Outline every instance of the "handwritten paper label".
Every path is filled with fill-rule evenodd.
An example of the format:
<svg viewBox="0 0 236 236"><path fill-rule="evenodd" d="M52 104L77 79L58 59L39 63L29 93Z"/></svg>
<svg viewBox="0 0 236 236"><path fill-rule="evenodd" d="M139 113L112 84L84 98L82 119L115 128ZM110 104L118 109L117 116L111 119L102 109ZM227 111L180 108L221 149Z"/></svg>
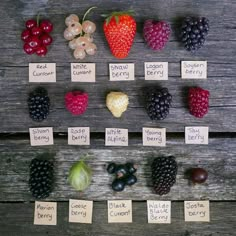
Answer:
<svg viewBox="0 0 236 236"><path fill-rule="evenodd" d="M111 201L108 201L108 223L132 223L132 201L130 200L115 200Z"/></svg>
<svg viewBox="0 0 236 236"><path fill-rule="evenodd" d="M143 139L143 146L166 146L166 129L164 128L143 128L143 135L142 133Z"/></svg>
<svg viewBox="0 0 236 236"><path fill-rule="evenodd" d="M68 145L90 145L90 128L88 127L71 127L73 128L68 128Z"/></svg>
<svg viewBox="0 0 236 236"><path fill-rule="evenodd" d="M34 224L37 225L57 225L57 203L55 202L42 202L36 201L35 204L34 220Z"/></svg>
<svg viewBox="0 0 236 236"><path fill-rule="evenodd" d="M185 143L188 144L208 144L209 128L207 127L185 127Z"/></svg>
<svg viewBox="0 0 236 236"><path fill-rule="evenodd" d="M106 132L105 145L108 146L128 146L128 129L109 128L108 128L106 128Z"/></svg>
<svg viewBox="0 0 236 236"><path fill-rule="evenodd" d="M182 61L181 64L182 79L207 79L207 61Z"/></svg>
<svg viewBox="0 0 236 236"><path fill-rule="evenodd" d="M78 200L70 199L69 202L69 222L80 223L84 223L91 224L92 222L92 221L93 201Z"/></svg>
<svg viewBox="0 0 236 236"><path fill-rule="evenodd" d="M171 222L171 201L152 201L148 200L147 202L148 216L148 223L166 223L170 224Z"/></svg>
<svg viewBox="0 0 236 236"><path fill-rule="evenodd" d="M71 81L74 82L95 82L95 63L71 63Z"/></svg>
<svg viewBox="0 0 236 236"><path fill-rule="evenodd" d="M56 64L54 63L29 63L29 82L56 82Z"/></svg>
<svg viewBox="0 0 236 236"><path fill-rule="evenodd" d="M133 80L135 79L134 74L134 63L122 64L118 63L120 64L109 64L110 77L110 81L128 81Z"/></svg>
<svg viewBox="0 0 236 236"><path fill-rule="evenodd" d="M48 145L52 145L54 144L53 135L53 128L51 127L45 127L43 128L31 128L29 129L30 135L30 140L31 146L39 146Z"/></svg>
<svg viewBox="0 0 236 236"><path fill-rule="evenodd" d="M168 80L168 62L145 62L145 80Z"/></svg>
<svg viewBox="0 0 236 236"><path fill-rule="evenodd" d="M196 221L203 222L209 222L210 220L210 212L209 201L185 201L185 221L192 222Z"/></svg>

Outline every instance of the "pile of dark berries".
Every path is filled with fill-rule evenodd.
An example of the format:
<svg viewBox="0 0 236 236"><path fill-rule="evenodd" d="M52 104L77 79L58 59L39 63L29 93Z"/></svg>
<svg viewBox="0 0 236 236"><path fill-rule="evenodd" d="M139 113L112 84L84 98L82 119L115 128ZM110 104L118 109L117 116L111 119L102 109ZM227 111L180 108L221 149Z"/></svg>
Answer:
<svg viewBox="0 0 236 236"><path fill-rule="evenodd" d="M110 163L107 167L107 172L110 174L115 174L115 178L112 183L112 189L115 191L123 191L126 185L130 186L134 185L137 181L137 177L133 174L137 171L137 166L132 163L120 164Z"/></svg>

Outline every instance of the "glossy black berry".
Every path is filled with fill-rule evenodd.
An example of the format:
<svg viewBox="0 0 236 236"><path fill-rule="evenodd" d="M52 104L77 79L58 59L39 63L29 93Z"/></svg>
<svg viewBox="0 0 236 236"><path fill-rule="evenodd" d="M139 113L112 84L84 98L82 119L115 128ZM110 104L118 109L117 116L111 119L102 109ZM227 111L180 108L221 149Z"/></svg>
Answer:
<svg viewBox="0 0 236 236"><path fill-rule="evenodd" d="M49 113L50 101L47 91L43 88L39 87L41 88L36 88L35 90L30 93L28 100L29 116L30 114L31 119L37 122L40 122L47 118L47 117Z"/></svg>
<svg viewBox="0 0 236 236"><path fill-rule="evenodd" d="M146 91L146 109L149 116L152 120L161 120L165 119L168 115L169 113L169 109L171 105L172 99L172 97L167 88L163 88L161 89L157 88L153 88L151 89Z"/></svg>
<svg viewBox="0 0 236 236"><path fill-rule="evenodd" d="M125 183L130 186L136 183L137 181L137 177L134 175L128 175L125 180Z"/></svg>
<svg viewBox="0 0 236 236"><path fill-rule="evenodd" d="M125 182L123 178L118 178L120 179L115 179L112 184L112 189L115 191L119 192L124 190L125 186Z"/></svg>
<svg viewBox="0 0 236 236"><path fill-rule="evenodd" d="M192 17L189 17L185 18L182 24L181 31L181 36L180 34L181 40L184 44L185 49L188 51L194 52L201 48L204 44L206 39L207 34L208 36L209 26L209 20L203 17L197 18Z"/></svg>
<svg viewBox="0 0 236 236"><path fill-rule="evenodd" d="M114 163L110 163L107 167L107 171L110 175L111 174L115 173L116 168L116 164Z"/></svg>
<svg viewBox="0 0 236 236"><path fill-rule="evenodd" d="M47 198L52 190L53 182L53 163L50 161L36 158L31 161L30 168L29 186L32 194L34 198L40 199Z"/></svg>
<svg viewBox="0 0 236 236"><path fill-rule="evenodd" d="M128 174L128 167L127 169L126 165L118 165L116 168L115 172L117 176L124 176Z"/></svg>
<svg viewBox="0 0 236 236"><path fill-rule="evenodd" d="M126 163L126 166L128 170L129 174L134 174L137 170L136 166L132 163Z"/></svg>

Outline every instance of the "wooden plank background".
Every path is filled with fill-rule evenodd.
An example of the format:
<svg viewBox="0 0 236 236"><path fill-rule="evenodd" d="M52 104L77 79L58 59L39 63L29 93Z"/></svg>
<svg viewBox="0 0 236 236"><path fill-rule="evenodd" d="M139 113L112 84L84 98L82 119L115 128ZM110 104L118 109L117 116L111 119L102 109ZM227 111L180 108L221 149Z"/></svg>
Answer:
<svg viewBox="0 0 236 236"><path fill-rule="evenodd" d="M139 235L208 236L235 235L236 197L236 85L235 79L236 71L236 2L232 0L177 0L139 0L129 1L91 0L87 1L37 0L2 0L0 4L0 100L1 104L0 109L0 232L0 236L65 235ZM97 30L94 36L99 52L93 57L88 55L83 62L96 62L96 84L70 83L70 63L76 61L63 37L65 17L72 12L81 16L91 6L99 7L89 16L91 20L96 21ZM58 226L33 226L33 200L28 189L28 168L30 161L40 153L49 153L54 156L56 181L53 193L47 200L58 202ZM138 29L132 49L128 58L121 61L116 59L111 55L103 34L102 27L103 19L99 16L103 13L127 9L135 9ZM28 83L28 64L32 62L57 62L57 84L40 84L48 90L52 105L48 119L39 124L31 121L28 115L27 100L28 93L38 85ZM49 18L54 24L54 30L52 34L54 41L46 57L29 56L23 53L20 35L26 20L39 14L44 18ZM150 182L150 163L154 157L160 155L175 155L179 166L177 183L168 195L161 197L153 194ZM184 50L178 39L178 28L182 18L188 16L206 16L210 21L210 31L204 48L194 55ZM154 85L167 87L173 96L173 105L166 121L152 122L147 115L143 103L143 88ZM126 161L134 161L139 165L138 174L138 183L132 188L128 188L122 193L112 193L110 186L112 179L105 171L106 164L111 161L122 163ZM154 52L147 48L142 37L142 24L148 17L169 21L173 30L170 41L162 52ZM91 157L88 161L94 172L93 184L83 194L79 194L68 185L67 178L69 167L85 153L90 153ZM193 86L200 86L211 91L209 114L202 119L197 119L190 115L187 108L187 90ZM133 199L134 224L108 224L106 204L108 199ZM95 200L93 224L89 225L68 223L68 202L69 198L77 198ZM211 223L185 223L183 216L183 200L211 199ZM172 223L168 225L155 225L147 224L146 201L151 199L158 200L172 200ZM76 88L85 90L89 95L89 107L85 114L79 117L73 117L65 110L63 97L66 92ZM200 80L181 80L180 69L180 60L208 60L208 79L204 81ZM130 101L129 107L121 119L113 118L105 105L106 94L112 90L120 90L128 94ZM167 148L142 147L141 127L167 127ZM128 62L135 63L135 82L109 82L108 64L120 62ZM31 147L29 143L28 128L54 126L55 145L48 147ZM130 133L129 148L104 147L104 129L109 127L128 128ZM91 147L76 147L68 146L66 133L69 126L90 126L92 134ZM169 61L169 80L157 82L144 80L144 63L150 61ZM209 126L210 134L209 145L184 145L184 126ZM196 166L201 166L209 170L209 180L204 185L190 186L184 174L187 169Z"/></svg>

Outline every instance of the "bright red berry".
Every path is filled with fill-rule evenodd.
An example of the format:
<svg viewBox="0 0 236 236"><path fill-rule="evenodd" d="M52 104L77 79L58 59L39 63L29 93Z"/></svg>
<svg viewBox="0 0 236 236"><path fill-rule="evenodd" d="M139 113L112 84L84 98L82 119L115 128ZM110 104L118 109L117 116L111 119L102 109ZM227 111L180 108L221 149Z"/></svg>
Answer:
<svg viewBox="0 0 236 236"><path fill-rule="evenodd" d="M47 53L47 48L45 46L41 46L36 49L36 54L39 56L45 56Z"/></svg>
<svg viewBox="0 0 236 236"><path fill-rule="evenodd" d="M69 111L74 115L79 115L83 114L86 110L88 105L88 94L84 92L79 91L76 91L72 92L68 92L65 96L65 105L67 110Z"/></svg>
<svg viewBox="0 0 236 236"><path fill-rule="evenodd" d="M35 51L36 50L31 47L30 46L28 43L25 43L23 48L26 53L30 55L34 53Z"/></svg>
<svg viewBox="0 0 236 236"><path fill-rule="evenodd" d="M36 26L37 27L33 27L31 30L31 34L35 36L40 36L42 33L42 29L40 27Z"/></svg>
<svg viewBox="0 0 236 236"><path fill-rule="evenodd" d="M21 39L25 42L27 42L29 39L31 35L31 34L30 30L26 29L22 32L21 37Z"/></svg>
<svg viewBox="0 0 236 236"><path fill-rule="evenodd" d="M49 33L53 30L53 24L48 20L44 20L40 23L40 27L44 32Z"/></svg>
<svg viewBox="0 0 236 236"><path fill-rule="evenodd" d="M28 43L30 46L31 47L35 49L39 47L41 44L41 42L37 36L32 36L29 41Z"/></svg>
<svg viewBox="0 0 236 236"><path fill-rule="evenodd" d="M40 39L43 45L47 46L51 44L53 40L52 38L49 34L45 33L44 34L40 36Z"/></svg>
<svg viewBox="0 0 236 236"><path fill-rule="evenodd" d="M157 22L159 21L151 20L151 19L145 21L143 31L144 38L149 47L154 50L162 50L165 46L169 39L171 33L171 29L169 24L163 21Z"/></svg>
<svg viewBox="0 0 236 236"><path fill-rule="evenodd" d="M189 91L188 98L190 114L191 114L196 117L201 118L208 113L209 105L209 98L210 94L208 90L204 90L204 89L197 87L199 88L190 88Z"/></svg>
<svg viewBox="0 0 236 236"><path fill-rule="evenodd" d="M136 31L136 23L135 19L131 16L129 12L115 12L110 15L105 21L103 25L103 30L111 51L114 56L119 59L126 58L128 55L132 46Z"/></svg>
<svg viewBox="0 0 236 236"><path fill-rule="evenodd" d="M31 29L36 26L37 26L37 24L36 20L30 19L26 21L25 25L27 29Z"/></svg>

